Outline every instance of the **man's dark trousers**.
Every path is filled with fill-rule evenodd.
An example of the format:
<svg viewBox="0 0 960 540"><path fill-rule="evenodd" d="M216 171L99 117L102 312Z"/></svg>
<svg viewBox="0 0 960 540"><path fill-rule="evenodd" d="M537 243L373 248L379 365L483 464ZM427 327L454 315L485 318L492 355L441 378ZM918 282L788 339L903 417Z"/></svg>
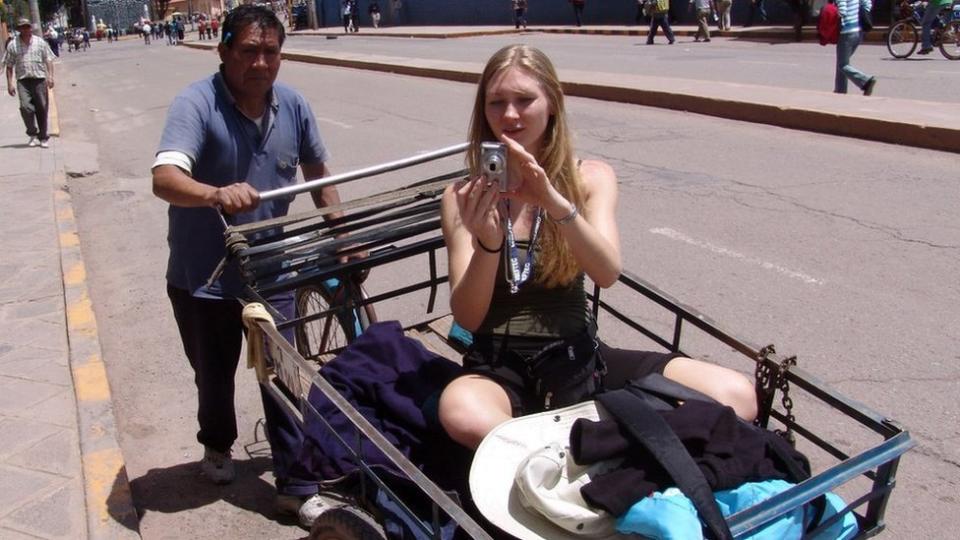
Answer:
<svg viewBox="0 0 960 540"><path fill-rule="evenodd" d="M17 81L17 89L19 97L21 115L29 137L36 137L42 141L48 140L48 91L45 78L24 78Z"/></svg>
<svg viewBox="0 0 960 540"><path fill-rule="evenodd" d="M234 379L239 361L244 330L242 319L242 307L238 300L196 298L186 291L168 285L167 289L187 357L194 371L199 400L198 417L200 428L197 437L199 442L219 452L228 452L237 437L236 416L234 402ZM317 480L299 465L298 454L303 442L303 434L296 421L276 399L261 386L260 391L263 404L268 438L271 447L278 494L308 496L318 492ZM294 306L292 298L270 304L285 316L293 316ZM293 344L293 336L285 336Z"/></svg>

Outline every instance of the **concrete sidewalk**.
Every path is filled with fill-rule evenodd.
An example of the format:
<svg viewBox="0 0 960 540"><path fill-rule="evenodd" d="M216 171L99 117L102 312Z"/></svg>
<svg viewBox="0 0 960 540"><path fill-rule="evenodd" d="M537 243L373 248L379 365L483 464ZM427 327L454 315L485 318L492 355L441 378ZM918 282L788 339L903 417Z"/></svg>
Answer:
<svg viewBox="0 0 960 540"><path fill-rule="evenodd" d="M139 538L136 517L116 436L109 388L100 355L96 324L87 290L80 247L63 171L64 143L54 136L50 148L28 147L16 99L0 97L0 163L4 163L0 175L0 245L4 246L3 267L5 279L0 290L0 441L0 538L89 539ZM59 133L55 103L51 111L51 134Z"/></svg>
<svg viewBox="0 0 960 540"><path fill-rule="evenodd" d="M960 104L858 95L854 86L851 94L842 95L826 92L727 82L587 71L565 70L561 65L558 69L566 95L664 108L783 127L943 151L960 152ZM332 37L337 31L327 29L310 33L298 32L301 37L287 41L282 54L284 59L319 64L473 83L478 80L483 67L481 63L469 63L434 59L297 49L297 41ZM504 29L496 27L459 27L381 29L384 33L392 31L401 35L406 31L421 38L429 33L435 35L481 35L486 31L500 34ZM215 42L187 40L185 46L205 49L215 48ZM778 31L793 31L782 27Z"/></svg>

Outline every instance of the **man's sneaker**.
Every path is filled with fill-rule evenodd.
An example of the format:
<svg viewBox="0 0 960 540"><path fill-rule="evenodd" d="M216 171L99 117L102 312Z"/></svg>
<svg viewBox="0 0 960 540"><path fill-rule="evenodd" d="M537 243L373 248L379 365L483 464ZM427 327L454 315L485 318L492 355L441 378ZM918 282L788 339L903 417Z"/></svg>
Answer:
<svg viewBox="0 0 960 540"><path fill-rule="evenodd" d="M49 148L49 140L42 140L39 142L39 146L42 148Z"/></svg>
<svg viewBox="0 0 960 540"><path fill-rule="evenodd" d="M925 55L930 54L933 50L932 46L931 48L922 48L916 53L919 55Z"/></svg>
<svg viewBox="0 0 960 540"><path fill-rule="evenodd" d="M212 482L219 485L229 484L234 480L235 476L234 465L229 452L225 453L218 452L208 447L205 447L204 456L200 464L202 473Z"/></svg>
<svg viewBox="0 0 960 540"><path fill-rule="evenodd" d="M35 137L30 137L28 142L28 146L31 147L35 147L39 144L37 138Z"/></svg>
<svg viewBox="0 0 960 540"><path fill-rule="evenodd" d="M871 96L873 92L877 79L876 77L871 77L864 86L863 91L863 96Z"/></svg>

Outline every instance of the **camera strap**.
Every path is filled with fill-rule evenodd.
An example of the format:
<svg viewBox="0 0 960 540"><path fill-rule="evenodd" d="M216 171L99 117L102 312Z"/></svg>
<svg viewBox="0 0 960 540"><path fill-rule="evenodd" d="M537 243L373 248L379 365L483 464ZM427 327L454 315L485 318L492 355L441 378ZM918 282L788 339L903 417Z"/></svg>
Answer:
<svg viewBox="0 0 960 540"><path fill-rule="evenodd" d="M504 221L506 230L506 240L509 254L505 260L507 265L506 278L510 286L510 294L516 294L520 286L527 281L530 276L533 265L535 247L538 240L544 213L543 208L536 207L536 217L533 224L525 263L521 269L519 262L519 253L513 229L509 200L504 201L506 209Z"/></svg>

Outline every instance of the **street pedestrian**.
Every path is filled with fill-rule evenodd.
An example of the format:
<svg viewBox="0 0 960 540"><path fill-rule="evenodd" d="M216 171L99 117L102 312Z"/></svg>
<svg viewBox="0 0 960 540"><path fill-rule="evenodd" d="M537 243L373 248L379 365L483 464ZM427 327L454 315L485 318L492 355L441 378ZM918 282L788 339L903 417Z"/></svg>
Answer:
<svg viewBox="0 0 960 540"><path fill-rule="evenodd" d="M521 25L525 30L527 27L526 12L528 4L527 0L512 0L515 28L520 29Z"/></svg>
<svg viewBox="0 0 960 540"><path fill-rule="evenodd" d="M351 25L353 33L359 31L360 22L359 11L360 13L359 6L357 0L350 0L352 5L351 16Z"/></svg>
<svg viewBox="0 0 960 540"><path fill-rule="evenodd" d="M733 0L717 0L717 6L719 14L718 21L718 26L721 31L731 31L731 15Z"/></svg>
<svg viewBox="0 0 960 540"><path fill-rule="evenodd" d="M144 39L145 45L151 45L151 37L152 27L148 22L144 22L141 28L141 31Z"/></svg>
<svg viewBox="0 0 960 540"><path fill-rule="evenodd" d="M238 299L244 292L238 267L231 263L216 280L207 281L224 254L223 227L216 209L222 210L235 225L287 215L292 197L260 202L259 191L295 184L298 166L307 181L327 176L328 151L322 141L314 115L304 97L289 86L276 82L285 34L283 25L272 11L261 5L240 5L225 16L218 51L222 63L216 73L187 87L171 103L152 171L154 194L169 203L167 290L189 363L194 371L199 400L197 440L205 447L200 469L208 479L218 484L232 483L235 473L230 451L238 435L234 402L234 380L243 338L242 309ZM304 436L296 422L265 388L260 387L268 439L271 445L277 493L277 512L298 515L301 525L309 525L323 509L316 478L297 462ZM318 207L339 204L336 186L327 186L312 195ZM271 305L287 317L295 315L292 292L270 298ZM331 212L326 219L340 216Z"/></svg>
<svg viewBox="0 0 960 540"><path fill-rule="evenodd" d="M810 10L810 5L809 0L788 0L788 4L789 4L794 13L794 23L795 41L799 42L802 41L802 28L807 24L807 15Z"/></svg>
<svg viewBox="0 0 960 540"><path fill-rule="evenodd" d="M219 20L219 16L213 18L211 22L211 27L214 39L219 37L218 33L220 23Z"/></svg>
<svg viewBox="0 0 960 540"><path fill-rule="evenodd" d="M932 40L932 25L941 11L951 6L953 0L930 0L927 3L921 22L921 49L916 53L920 55L926 55L933 51Z"/></svg>
<svg viewBox="0 0 960 540"><path fill-rule="evenodd" d="M848 79L854 83L866 96L872 95L877 79L862 72L851 65L851 59L862 39L861 30L859 24L859 14L861 7L869 11L872 7L871 0L836 0L837 8L841 19L840 34L837 45L836 54L835 92L846 94L848 86Z"/></svg>
<svg viewBox="0 0 960 540"><path fill-rule="evenodd" d="M767 21L767 14L765 8L765 0L748 0L750 3L750 9L747 22L743 27L751 27L754 21L755 15L759 16L760 21L765 22Z"/></svg>
<svg viewBox="0 0 960 540"><path fill-rule="evenodd" d="M658 373L718 400L749 422L757 413L755 385L738 372L687 357L683 354L612 348L597 338L597 323L589 308L585 279L605 289L616 283L622 268L620 237L617 222L618 181L613 167L601 160L578 160L566 116L563 91L552 62L541 51L526 45L508 45L493 55L481 73L469 125L468 178L447 187L441 201L441 224L448 257L450 307L455 320L472 333L473 345L463 357L464 373L444 387L437 411L442 428L457 442L473 450L494 427L514 417L591 399L603 388L614 390L650 373ZM496 140L507 146L507 191L503 192L482 173L481 144Z"/></svg>
<svg viewBox="0 0 960 540"><path fill-rule="evenodd" d="M403 4L402 0L391 0L391 19L393 25L400 25L401 17L403 9Z"/></svg>
<svg viewBox="0 0 960 540"><path fill-rule="evenodd" d="M372 24L375 29L378 29L381 18L381 13L379 3L375 0L374 0L369 4L368 12L371 18Z"/></svg>
<svg viewBox="0 0 960 540"><path fill-rule="evenodd" d="M206 35L206 23L204 19L200 19L199 23L198 24L198 39L200 40L204 40Z"/></svg>
<svg viewBox="0 0 960 540"><path fill-rule="evenodd" d="M343 0L342 15L342 20L344 28L344 32L348 33L352 31L352 18L353 4L352 0Z"/></svg>
<svg viewBox="0 0 960 540"><path fill-rule="evenodd" d="M49 148L48 119L48 91L54 87L53 52L46 41L39 36L33 35L31 22L25 18L20 18L15 26L20 36L9 42L1 62L5 67L8 94L12 97L19 95L19 107L28 138L28 146L33 147L38 145L43 148Z"/></svg>
<svg viewBox="0 0 960 540"><path fill-rule="evenodd" d="M576 26L581 28L582 24L582 16L585 5L585 0L570 0L573 7L575 18Z"/></svg>
<svg viewBox="0 0 960 540"><path fill-rule="evenodd" d="M206 20L206 25L205 23L206 31L206 37L209 41L213 39L212 26L212 20Z"/></svg>
<svg viewBox="0 0 960 540"><path fill-rule="evenodd" d="M59 57L59 35L55 28L51 24L47 30L44 37L55 57Z"/></svg>
<svg viewBox="0 0 960 540"><path fill-rule="evenodd" d="M695 34L695 42L701 41L701 39L705 42L710 42L709 20L714 11L713 0L695 0L689 5L691 9L695 9L698 23L698 28Z"/></svg>
<svg viewBox="0 0 960 540"><path fill-rule="evenodd" d="M176 44L180 44L184 41L185 27L185 22L180 19L176 19L176 25L177 33Z"/></svg>
<svg viewBox="0 0 960 540"><path fill-rule="evenodd" d="M670 6L670 0L648 0L647 12L650 17L650 24L646 44L652 46L658 27L662 27L664 34L667 38L670 45L674 44L675 39L668 17Z"/></svg>

